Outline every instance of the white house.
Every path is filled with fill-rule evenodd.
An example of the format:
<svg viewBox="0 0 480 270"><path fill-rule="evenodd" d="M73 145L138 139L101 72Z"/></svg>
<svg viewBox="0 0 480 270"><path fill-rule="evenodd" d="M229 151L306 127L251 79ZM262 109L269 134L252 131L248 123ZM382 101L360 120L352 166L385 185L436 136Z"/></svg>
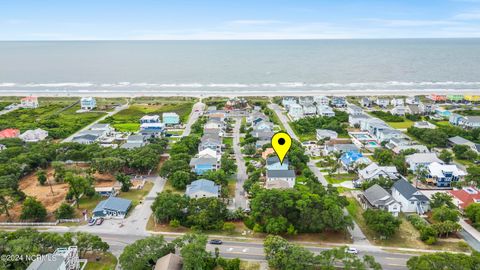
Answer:
<svg viewBox="0 0 480 270"><path fill-rule="evenodd" d="M317 109L316 109L315 105L311 104L307 104L303 106L304 115L315 115L317 113Z"/></svg>
<svg viewBox="0 0 480 270"><path fill-rule="evenodd" d="M399 178L399 175L397 170L395 166L380 166L376 163L372 163L363 169L358 171L360 181L369 181L373 179L377 179L380 177L386 178L394 180Z"/></svg>
<svg viewBox="0 0 480 270"><path fill-rule="evenodd" d="M406 114L406 107L402 105L399 105L395 106L392 110L391 108L390 112L392 115L403 116Z"/></svg>
<svg viewBox="0 0 480 270"><path fill-rule="evenodd" d="M357 125L360 126L361 122L362 121L363 121L370 118L368 115L364 114L361 114L357 115L349 115L349 125L353 127Z"/></svg>
<svg viewBox="0 0 480 270"><path fill-rule="evenodd" d="M364 191L363 196L362 204L364 208L371 208L383 210L390 212L393 216L397 217L401 209L401 204L394 199L387 191L377 184L376 184Z"/></svg>
<svg viewBox="0 0 480 270"><path fill-rule="evenodd" d="M292 170L267 170L265 188L269 189L280 188L293 188L295 184L295 172Z"/></svg>
<svg viewBox="0 0 480 270"><path fill-rule="evenodd" d="M338 138L338 133L334 131L325 129L317 129L316 132L316 139L319 140L328 139L334 139Z"/></svg>
<svg viewBox="0 0 480 270"><path fill-rule="evenodd" d="M396 106L403 106L404 104L404 100L400 98L393 98L391 101L391 105Z"/></svg>
<svg viewBox="0 0 480 270"><path fill-rule="evenodd" d="M392 188L392 194L393 198L401 204L401 211L407 213L417 213L421 215L429 210L429 201L428 197L421 192L416 189L416 188L403 178L401 178L395 182Z"/></svg>
<svg viewBox="0 0 480 270"><path fill-rule="evenodd" d="M81 269L78 247L76 246L70 246L65 248L57 248L52 254L48 254L40 256L31 256L35 258L30 264L27 268L27 270L77 270Z"/></svg>
<svg viewBox="0 0 480 270"><path fill-rule="evenodd" d="M419 103L419 97L415 96L410 96L406 98L405 103L409 105L418 105Z"/></svg>
<svg viewBox="0 0 480 270"><path fill-rule="evenodd" d="M144 124L142 123L160 123L160 116L158 115L143 115L145 116L141 117L140 122L140 123Z"/></svg>
<svg viewBox="0 0 480 270"><path fill-rule="evenodd" d="M297 120L303 117L304 115L303 107L301 105L294 103L296 104L290 104L289 107L289 112L288 112L291 117L295 120Z"/></svg>
<svg viewBox="0 0 480 270"><path fill-rule="evenodd" d="M433 124L427 121L419 121L414 123L414 127L418 128L429 129L435 129L437 128L436 125Z"/></svg>
<svg viewBox="0 0 480 270"><path fill-rule="evenodd" d="M455 165L449 165L443 164L436 162L432 162L427 166L428 174L427 182L433 183L438 187L450 187L452 182L457 182L462 180L467 174L466 172L460 169Z"/></svg>
<svg viewBox="0 0 480 270"><path fill-rule="evenodd" d="M96 108L96 101L94 97L82 97L80 101L80 105L82 110L91 110L95 108Z"/></svg>
<svg viewBox="0 0 480 270"><path fill-rule="evenodd" d="M443 161L439 159L435 153L417 153L410 155L406 156L405 160L408 165L409 165L409 169L414 172L416 171L419 166L421 166L426 169L428 165L429 165L434 162L438 163L443 164Z"/></svg>
<svg viewBox="0 0 480 270"><path fill-rule="evenodd" d="M297 104L297 99L294 97L284 97L282 100L282 106L286 108L288 111L290 107L290 106L294 104Z"/></svg>
<svg viewBox="0 0 480 270"><path fill-rule="evenodd" d="M377 98L376 102L375 103L379 106L385 108L390 104L388 103L390 103L388 99L384 98Z"/></svg>
<svg viewBox="0 0 480 270"><path fill-rule="evenodd" d="M331 107L322 105L318 105L320 106L317 106L317 114L321 116L327 117L331 117L335 116L335 113Z"/></svg>
<svg viewBox="0 0 480 270"><path fill-rule="evenodd" d="M25 142L36 142L44 140L48 137L48 132L42 129L38 128L34 130L28 130L21 134L19 137L21 139Z"/></svg>
<svg viewBox="0 0 480 270"><path fill-rule="evenodd" d="M314 96L314 101L316 104L317 105L321 105L328 106L330 101L330 99L328 97L324 96Z"/></svg>
<svg viewBox="0 0 480 270"><path fill-rule="evenodd" d="M21 99L21 102L20 107L25 108L38 108L39 106L38 98L35 96L29 96Z"/></svg>

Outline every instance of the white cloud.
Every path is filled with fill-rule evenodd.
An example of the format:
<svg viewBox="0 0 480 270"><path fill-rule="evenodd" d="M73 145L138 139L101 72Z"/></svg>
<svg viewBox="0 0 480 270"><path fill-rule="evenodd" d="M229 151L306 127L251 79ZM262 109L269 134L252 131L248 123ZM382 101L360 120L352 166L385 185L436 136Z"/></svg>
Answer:
<svg viewBox="0 0 480 270"><path fill-rule="evenodd" d="M283 23L282 21L274 20L233 20L235 21L230 21L226 24L233 25L254 26L263 25L269 25Z"/></svg>
<svg viewBox="0 0 480 270"><path fill-rule="evenodd" d="M479 10L475 11L462 13L460 13L454 16L453 18L457 20L480 20L480 11Z"/></svg>

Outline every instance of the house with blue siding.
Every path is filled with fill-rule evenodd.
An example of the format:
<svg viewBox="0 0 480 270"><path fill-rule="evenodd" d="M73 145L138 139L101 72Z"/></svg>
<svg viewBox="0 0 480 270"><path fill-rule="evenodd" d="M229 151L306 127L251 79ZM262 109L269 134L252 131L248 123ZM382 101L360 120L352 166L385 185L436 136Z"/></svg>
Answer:
<svg viewBox="0 0 480 270"><path fill-rule="evenodd" d="M220 168L220 166L219 162L217 158L203 157L199 157L197 158L192 158L190 162L190 166L195 173L199 175L203 175L205 172L210 171L214 171Z"/></svg>
<svg viewBox="0 0 480 270"><path fill-rule="evenodd" d="M162 118L163 116L163 123L167 125L176 125L180 123L180 118L178 114L174 112L166 112L168 113L163 113Z"/></svg>
<svg viewBox="0 0 480 270"><path fill-rule="evenodd" d="M82 97L80 101L81 109L84 110L91 110L95 108L96 108L96 102L95 98L91 97Z"/></svg>
<svg viewBox="0 0 480 270"><path fill-rule="evenodd" d="M427 182L435 185L438 187L450 187L452 182L462 181L466 174L466 172L462 171L455 165L441 164L437 162L432 162L434 163L429 164L427 168L428 174L427 178Z"/></svg>
<svg viewBox="0 0 480 270"><path fill-rule="evenodd" d="M270 156L272 157L268 157L266 161L266 166L267 170L288 170L289 168L289 161L286 157L283 161L283 163L280 163L278 156Z"/></svg>

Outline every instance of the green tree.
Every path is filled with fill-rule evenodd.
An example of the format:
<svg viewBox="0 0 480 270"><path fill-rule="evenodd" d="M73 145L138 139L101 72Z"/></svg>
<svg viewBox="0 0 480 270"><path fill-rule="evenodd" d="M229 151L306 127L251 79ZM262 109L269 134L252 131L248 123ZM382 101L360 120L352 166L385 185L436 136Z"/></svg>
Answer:
<svg viewBox="0 0 480 270"><path fill-rule="evenodd" d="M169 222L174 219L181 221L184 219L185 214L183 210L187 207L189 201L187 197L177 194L173 193L170 191L165 191L157 195L151 207L154 214L154 220L157 222Z"/></svg>
<svg viewBox="0 0 480 270"><path fill-rule="evenodd" d="M226 205L217 198L200 198L196 199L190 199L187 209L187 215L186 222L188 226L193 226L198 229L203 230L221 229L225 220L227 213Z"/></svg>
<svg viewBox="0 0 480 270"><path fill-rule="evenodd" d="M175 171L169 178L169 180L172 185L175 189L181 190L185 189L187 185L191 182L191 175L189 172L185 171Z"/></svg>
<svg viewBox="0 0 480 270"><path fill-rule="evenodd" d="M52 161L52 166L54 169L54 177L56 182L63 182L67 171L63 162L55 161L53 163Z"/></svg>
<svg viewBox="0 0 480 270"><path fill-rule="evenodd" d="M443 206L447 206L449 208L455 208L455 205L454 205L452 196L447 193L437 192L438 193L434 193L431 197L431 201L430 204L431 208L438 208Z"/></svg>
<svg viewBox="0 0 480 270"><path fill-rule="evenodd" d="M466 215L470 220L476 228L479 228L480 218L480 203L473 203L471 204L465 208L465 213Z"/></svg>
<svg viewBox="0 0 480 270"><path fill-rule="evenodd" d="M438 252L436 253L427 254L410 258L407 262L407 266L409 270L423 270L442 269L446 270L467 269L477 269L479 258L478 252L473 252L471 256L457 253Z"/></svg>
<svg viewBox="0 0 480 270"><path fill-rule="evenodd" d="M158 259L170 253L174 253L175 249L173 244L170 244L165 241L163 236L151 236L143 239L138 240L132 244L126 246L123 252L119 258L119 262L123 269L136 270L150 270L155 264Z"/></svg>
<svg viewBox="0 0 480 270"><path fill-rule="evenodd" d="M467 168L467 173L468 173L465 179L467 182L474 183L478 188L480 185L480 166L471 166Z"/></svg>
<svg viewBox="0 0 480 270"><path fill-rule="evenodd" d="M439 157L439 159L443 160L445 163L449 164L453 159L453 154L449 151L445 149L444 149L440 152Z"/></svg>
<svg viewBox="0 0 480 270"><path fill-rule="evenodd" d="M213 261L210 253L206 251L207 237L204 235L191 234L193 235L185 235L182 239L183 243L180 252L183 259L183 270L203 270L214 269Z"/></svg>
<svg viewBox="0 0 480 270"><path fill-rule="evenodd" d="M68 204L64 203L63 202L55 212L55 217L58 219L69 219L74 218L75 214L75 209Z"/></svg>
<svg viewBox="0 0 480 270"><path fill-rule="evenodd" d="M441 222L448 221L457 222L459 219L459 213L456 209L452 209L445 205L442 206L437 208L432 209L432 219L437 222Z"/></svg>
<svg viewBox="0 0 480 270"><path fill-rule="evenodd" d="M10 221L11 217L9 211L15 204L16 202L17 201L13 190L9 189L2 188L1 190L0 188L0 214L6 214Z"/></svg>
<svg viewBox="0 0 480 270"><path fill-rule="evenodd" d="M47 180L47 176L45 170L38 170L36 174L38 182L43 186L45 184Z"/></svg>
<svg viewBox="0 0 480 270"><path fill-rule="evenodd" d="M22 211L20 217L23 220L44 221L47 215L47 211L45 207L38 201L33 197L27 197L23 203L22 207Z"/></svg>
<svg viewBox="0 0 480 270"><path fill-rule="evenodd" d="M128 192L130 189L132 185L131 181L130 176L126 175L123 173L117 173L115 177L118 182L121 183L121 191L124 192Z"/></svg>
<svg viewBox="0 0 480 270"><path fill-rule="evenodd" d="M393 152L387 149L380 148L376 148L373 155L374 159L378 161L378 164L382 166L391 165L393 162Z"/></svg>
<svg viewBox="0 0 480 270"><path fill-rule="evenodd" d="M79 200L81 195L85 193L90 189L92 188L92 183L85 178L74 174L70 172L68 172L65 177L65 183L66 181L69 185L69 191L73 196L75 199L75 203L79 208Z"/></svg>
<svg viewBox="0 0 480 270"><path fill-rule="evenodd" d="M72 244L78 247L80 257L85 257L87 252L105 252L109 249L109 245L105 242L104 243L99 236L88 233L82 232L76 232L72 234L68 233L71 238Z"/></svg>
<svg viewBox="0 0 480 270"><path fill-rule="evenodd" d="M377 233L382 237L389 238L395 234L398 230L400 226L401 222L398 218L395 217L390 213L386 211L380 210L367 209L363 214L363 216L368 227Z"/></svg>
<svg viewBox="0 0 480 270"><path fill-rule="evenodd" d="M105 157L103 158L94 158L91 163L92 168L103 174L103 173L107 173L114 174L121 170L125 165L126 163L124 159L117 157Z"/></svg>

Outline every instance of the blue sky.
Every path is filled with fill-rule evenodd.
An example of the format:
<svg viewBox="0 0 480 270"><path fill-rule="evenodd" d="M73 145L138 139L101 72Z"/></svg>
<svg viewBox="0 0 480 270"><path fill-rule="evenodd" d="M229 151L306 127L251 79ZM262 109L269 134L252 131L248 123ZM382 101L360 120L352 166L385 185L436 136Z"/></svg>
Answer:
<svg viewBox="0 0 480 270"><path fill-rule="evenodd" d="M333 38L408 38L431 37L480 37L480 0L312 0L243 0L237 1L225 0L193 1L178 0L164 1L142 0L129 1L117 0L62 0L0 0L0 40L150 40L179 39L310 39Z"/></svg>

